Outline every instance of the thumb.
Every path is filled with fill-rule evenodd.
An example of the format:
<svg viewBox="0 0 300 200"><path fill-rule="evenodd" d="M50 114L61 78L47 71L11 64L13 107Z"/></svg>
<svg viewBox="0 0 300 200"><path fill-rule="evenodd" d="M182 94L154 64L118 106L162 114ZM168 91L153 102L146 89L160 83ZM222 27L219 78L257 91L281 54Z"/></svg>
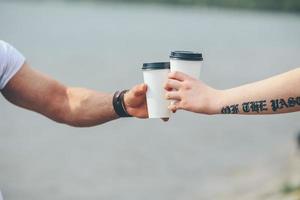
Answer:
<svg viewBox="0 0 300 200"><path fill-rule="evenodd" d="M136 97L141 96L146 94L147 90L147 85L145 84L140 84L136 86L135 86L132 90L133 95Z"/></svg>

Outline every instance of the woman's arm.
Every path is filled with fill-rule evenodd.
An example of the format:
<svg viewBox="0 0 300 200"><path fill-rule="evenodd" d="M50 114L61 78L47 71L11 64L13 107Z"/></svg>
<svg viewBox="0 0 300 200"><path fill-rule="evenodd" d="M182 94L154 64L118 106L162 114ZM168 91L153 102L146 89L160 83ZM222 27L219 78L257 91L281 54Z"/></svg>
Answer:
<svg viewBox="0 0 300 200"><path fill-rule="evenodd" d="M114 110L112 103L113 95L82 88L68 87L49 77L30 68L28 64L25 63L17 73L8 83L5 88L1 91L5 98L16 105L42 114L49 118L58 122L78 127L85 127L98 125L118 118L118 117ZM125 94L124 101L128 113L136 117L143 118L147 118L146 93L147 87L143 84L135 87L127 93Z"/></svg>
<svg viewBox="0 0 300 200"><path fill-rule="evenodd" d="M217 90L208 86L201 81L192 78L180 72L170 73L168 81L165 86L168 91L166 95L167 99L177 100L178 101L170 106L170 110L175 111L178 109L182 109L194 112L206 114L272 114L293 112L300 111L300 68L260 81L225 90Z"/></svg>

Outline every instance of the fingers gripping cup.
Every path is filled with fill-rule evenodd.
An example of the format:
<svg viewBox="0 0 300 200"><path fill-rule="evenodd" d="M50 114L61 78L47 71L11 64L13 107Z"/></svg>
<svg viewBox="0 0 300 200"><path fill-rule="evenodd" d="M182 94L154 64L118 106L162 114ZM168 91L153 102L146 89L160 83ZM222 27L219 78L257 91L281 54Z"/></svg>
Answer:
<svg viewBox="0 0 300 200"><path fill-rule="evenodd" d="M170 67L172 72L177 71L184 73L194 78L199 79L200 77L200 73L202 66L203 58L201 53L194 52L188 51L172 51L170 55ZM178 101L173 100L172 99L171 104L174 104Z"/></svg>
<svg viewBox="0 0 300 200"><path fill-rule="evenodd" d="M169 101L165 99L165 92L164 85L167 80L168 74L170 71L170 63L168 62L162 62L160 63L144 63L143 66L142 71L143 69L144 82L147 84L148 88L146 95L147 99L147 103L149 118L169 118L170 116L170 112L168 109Z"/></svg>
<svg viewBox="0 0 300 200"><path fill-rule="evenodd" d="M170 59L171 71L177 71L182 72L194 78L199 79L200 75L200 73L203 61L203 58L201 53L194 52L188 51L173 51L172 53L171 51Z"/></svg>

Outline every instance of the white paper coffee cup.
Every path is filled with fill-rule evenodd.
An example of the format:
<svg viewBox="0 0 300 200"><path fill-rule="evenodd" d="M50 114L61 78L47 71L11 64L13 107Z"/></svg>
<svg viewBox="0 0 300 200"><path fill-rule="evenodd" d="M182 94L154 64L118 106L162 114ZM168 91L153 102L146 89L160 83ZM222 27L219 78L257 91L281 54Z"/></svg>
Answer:
<svg viewBox="0 0 300 200"><path fill-rule="evenodd" d="M174 71L178 71L186 74L194 78L199 79L203 61L203 58L201 53L194 52L188 51L172 51L170 55L170 68L172 72Z"/></svg>
<svg viewBox="0 0 300 200"><path fill-rule="evenodd" d="M168 62L163 62L159 63L144 63L142 68L143 72L144 79L145 85L146 83L148 87L146 95L149 118L169 118L170 116L170 112L168 108L170 101L166 100L165 98L165 94L166 92L164 88L164 84L166 83L168 75L170 71L170 63Z"/></svg>

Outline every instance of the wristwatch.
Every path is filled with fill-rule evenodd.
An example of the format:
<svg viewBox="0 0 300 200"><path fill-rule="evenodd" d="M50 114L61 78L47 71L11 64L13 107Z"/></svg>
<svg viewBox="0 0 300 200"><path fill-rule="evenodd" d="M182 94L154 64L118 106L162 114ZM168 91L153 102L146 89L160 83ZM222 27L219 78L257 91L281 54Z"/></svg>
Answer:
<svg viewBox="0 0 300 200"><path fill-rule="evenodd" d="M117 91L114 93L113 100L113 106L116 113L119 117L132 117L126 110L125 104L124 101L124 96L127 91L128 93L128 90L124 90L122 91Z"/></svg>

